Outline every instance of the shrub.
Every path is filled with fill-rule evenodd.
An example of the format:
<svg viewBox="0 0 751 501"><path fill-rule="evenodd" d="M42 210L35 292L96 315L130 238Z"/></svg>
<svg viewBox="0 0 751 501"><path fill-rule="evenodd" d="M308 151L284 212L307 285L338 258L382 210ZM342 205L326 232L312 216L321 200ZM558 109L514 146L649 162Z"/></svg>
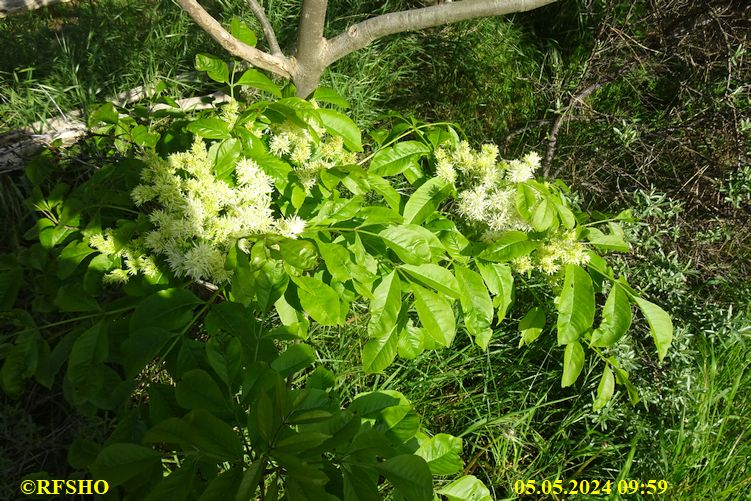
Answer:
<svg viewBox="0 0 751 501"><path fill-rule="evenodd" d="M102 107L90 117L99 134L99 147L110 151L107 163L74 187L55 182L43 159L30 166L26 174L36 187L29 203L41 214L26 236L38 243L4 269L3 305L16 328L3 349L2 386L6 394L21 395L27 378L51 388L65 365L62 387L67 400L84 414L113 413L117 423L110 437L101 445L82 436L70 449L69 463L140 499L253 497L258 490L273 497L283 492L289 499L378 498L382 477L404 499L433 499L432 476L454 476L462 471L461 439L444 434L431 435L405 397L397 391L369 391L344 402L337 392L337 376L317 361L314 326L345 326L355 313L368 313L367 336L361 355L364 371L381 373L398 357L409 359L426 350L447 349L462 330L483 350L514 299L514 290L532 276L555 294L555 306L540 300L519 323L520 347L534 342L548 325L547 312L556 310L557 343L565 349L561 386L572 386L584 368L585 345L603 368L594 408L602 408L612 397L616 382L625 386L633 404L639 399L626 371L608 351L629 331L634 303L647 319L661 361L672 339L672 323L663 310L640 296L597 252L629 250L618 221L630 219L628 211L614 217L581 213L571 203L566 185L533 178L540 158L532 152L519 160L501 160L493 144L474 149L450 124L427 124L400 117L391 129L372 131L370 149L363 147L361 132L343 111L349 103L328 89L319 89L311 102L297 98L254 69L236 77L223 61L201 54L196 65L218 81L228 82L236 101L197 117L178 115L165 127L144 116L123 116L111 104ZM441 483L437 492L451 499L491 499L487 489L472 475ZM240 102L244 85L254 87L273 99ZM21 276L32 284L34 300L18 295ZM595 327L597 295L606 298Z"/></svg>

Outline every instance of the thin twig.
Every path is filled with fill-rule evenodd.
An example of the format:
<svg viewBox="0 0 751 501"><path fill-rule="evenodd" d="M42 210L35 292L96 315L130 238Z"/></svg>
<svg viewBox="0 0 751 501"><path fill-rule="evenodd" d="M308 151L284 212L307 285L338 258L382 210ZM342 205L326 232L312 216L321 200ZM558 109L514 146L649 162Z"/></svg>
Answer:
<svg viewBox="0 0 751 501"><path fill-rule="evenodd" d="M247 0L248 5L261 25L272 55L277 56L283 56L283 52L281 50L273 28L270 23L266 15L264 7L255 0Z"/></svg>
<svg viewBox="0 0 751 501"><path fill-rule="evenodd" d="M548 146L544 163L544 174L547 178L550 173L550 165L556 150L557 138L564 120L572 109L581 104L591 94L608 83L607 80L602 82L598 82L589 86L579 93L572 97L565 111L556 118L551 130L548 142Z"/></svg>

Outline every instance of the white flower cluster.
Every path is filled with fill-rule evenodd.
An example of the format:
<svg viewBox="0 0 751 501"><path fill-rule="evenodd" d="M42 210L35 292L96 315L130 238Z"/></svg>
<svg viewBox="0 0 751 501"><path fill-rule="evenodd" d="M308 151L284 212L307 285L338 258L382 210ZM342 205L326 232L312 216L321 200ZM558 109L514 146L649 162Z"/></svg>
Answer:
<svg viewBox="0 0 751 501"><path fill-rule="evenodd" d="M313 189L318 179L319 172L340 165L353 164L356 160L356 154L345 150L342 136L330 136L324 127L313 120L310 125L314 133L318 136L316 140L309 130L286 124L272 128L270 135L269 148L271 153L287 160L291 163L299 180L307 190Z"/></svg>
<svg viewBox="0 0 751 501"><path fill-rule="evenodd" d="M458 212L463 218L484 228L483 241L494 242L502 232L510 230L533 231L527 221L520 216L516 208L516 185L532 179L536 170L540 167L540 156L534 152L528 154L521 159L506 161L498 159L498 148L491 144L484 144L479 151L475 151L464 140L451 152L439 147L435 152L436 164L436 175L457 187L458 191ZM516 271L523 274L535 270L551 275L555 274L567 264L585 264L590 258L583 243L577 241L575 231L564 231L548 236L546 241L530 255L514 259L513 264ZM539 198L537 192L533 191L534 195Z"/></svg>
<svg viewBox="0 0 751 501"><path fill-rule="evenodd" d="M253 160L242 158L235 166L236 187L231 186L213 175L211 162L203 140L197 137L190 151L172 154L166 161L157 157L149 158L148 165L141 173L142 183L130 193L137 207L151 202L157 207L148 216L155 229L132 241L122 249L116 249L111 232L93 236L88 243L104 254L122 257L127 270L116 270L104 278L109 281L124 282L131 275L141 272L150 275L158 272L153 256L163 256L176 276L221 283L230 280L232 272L225 269L225 259L230 248L237 242L247 249L245 238L260 234L271 233L294 238L304 230L306 222L298 217L276 219L271 208L273 181Z"/></svg>
<svg viewBox="0 0 751 501"><path fill-rule="evenodd" d="M577 241L575 231L564 231L554 235L531 256L525 256L514 259L512 263L517 272L523 274L535 269L552 276L568 264L574 264L583 265L590 261L583 242Z"/></svg>
<svg viewBox="0 0 751 501"><path fill-rule="evenodd" d="M436 175L459 188L458 207L460 214L471 222L484 224L487 229L484 236L485 240L492 241L500 232L512 229L516 229L525 231L530 229L526 222L520 217L515 208L515 184L531 179L540 164L540 156L535 153L528 154L521 160L503 161L498 159L498 147L492 144L484 144L479 151L474 151L466 141L462 141L452 152L439 147L435 152L436 162Z"/></svg>

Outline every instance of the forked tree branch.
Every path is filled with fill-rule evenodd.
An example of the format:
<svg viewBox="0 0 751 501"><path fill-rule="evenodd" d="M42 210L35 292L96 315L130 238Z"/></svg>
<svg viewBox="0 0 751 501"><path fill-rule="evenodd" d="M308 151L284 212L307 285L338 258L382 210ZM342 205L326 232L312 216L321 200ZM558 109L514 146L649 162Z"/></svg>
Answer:
<svg viewBox="0 0 751 501"><path fill-rule="evenodd" d="M280 50L274 33L262 7L257 0L248 0L248 4L262 25L272 54L261 51L238 40L223 28L220 23L204 10L196 0L178 0L181 7L225 49L253 65L294 81L298 97L307 97L315 90L325 69L334 62L349 54L366 46L381 37L402 32L418 30L476 18L501 15L532 10L553 3L557 0L464 0L381 15L351 26L344 32L329 41L324 36L328 0L303 0L296 51L293 57L286 58Z"/></svg>
<svg viewBox="0 0 751 501"><path fill-rule="evenodd" d="M250 46L237 39L224 29L218 21L214 18L194 0L177 0L181 7L189 14L191 18L225 49L232 54L245 60L255 66L289 79L293 79L294 74L291 62L284 56L272 55Z"/></svg>
<svg viewBox="0 0 751 501"><path fill-rule="evenodd" d="M329 41L326 56L326 66L349 54L366 46L381 37L402 32L419 30L475 18L495 16L532 10L553 3L557 0L464 0L386 14L372 18L351 26L343 33Z"/></svg>
<svg viewBox="0 0 751 501"><path fill-rule="evenodd" d="M278 43L278 41L274 31L266 15L264 8L255 0L246 0L249 6L263 29L264 35L269 46L272 55L283 57L283 54Z"/></svg>

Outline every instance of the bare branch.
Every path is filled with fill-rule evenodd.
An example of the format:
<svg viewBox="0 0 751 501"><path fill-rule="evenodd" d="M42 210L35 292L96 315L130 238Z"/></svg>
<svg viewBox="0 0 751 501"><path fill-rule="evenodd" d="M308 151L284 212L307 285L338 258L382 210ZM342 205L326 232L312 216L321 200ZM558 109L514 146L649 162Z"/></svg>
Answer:
<svg viewBox="0 0 751 501"><path fill-rule="evenodd" d="M289 79L293 78L293 65L287 58L266 53L244 43L234 37L222 27L220 23L209 14L194 0L178 0L179 4L193 19L202 28L225 49L233 55L241 58L255 66Z"/></svg>
<svg viewBox="0 0 751 501"><path fill-rule="evenodd" d="M381 15L351 26L343 33L329 41L325 64L327 66L350 53L363 48L377 39L389 35L402 32L419 30L475 18L504 15L511 13L529 11L554 2L557 0L465 0L456 2L447 3Z"/></svg>
<svg viewBox="0 0 751 501"><path fill-rule="evenodd" d="M274 31L266 15L264 8L255 0L247 0L248 5L261 25L267 42L271 51L271 54L275 56L283 56L283 54L278 43L278 41Z"/></svg>

